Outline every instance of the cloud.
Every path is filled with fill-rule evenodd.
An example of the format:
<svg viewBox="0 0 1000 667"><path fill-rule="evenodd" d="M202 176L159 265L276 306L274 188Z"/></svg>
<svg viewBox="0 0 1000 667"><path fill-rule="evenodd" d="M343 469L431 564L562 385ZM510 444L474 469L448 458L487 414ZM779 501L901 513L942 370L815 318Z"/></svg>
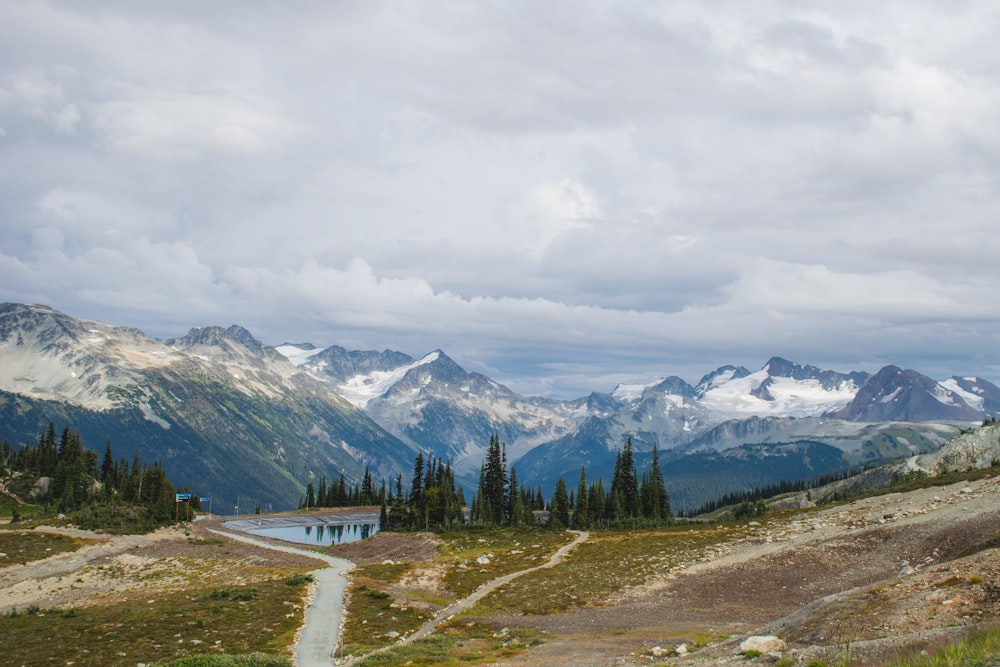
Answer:
<svg viewBox="0 0 1000 667"><path fill-rule="evenodd" d="M170 162L189 162L220 153L238 156L251 155L265 151L272 145L284 141L288 129L280 119L271 116L257 104L224 96L138 88L130 90L120 98L106 101L95 106L94 127L100 138L112 149L133 153L143 157Z"/></svg>
<svg viewBox="0 0 1000 667"><path fill-rule="evenodd" d="M176 335L196 324L240 322L271 343L292 339L420 352L438 348L513 385L566 394L596 384L682 371L696 376L722 363L759 364L775 353L809 363L931 362L967 373L990 367L997 341L995 213L1000 196L1000 101L994 6L976 0L945 8L930 2L818 6L772 0L728 6L671 2L628 6L591 0L579 3L499 6L444 1L433 11L400 3L308 4L291 13L264 2L209 6L106 4L99 13L62 2L6 3L0 33L0 195L6 216L0 230L0 299L43 301L68 311Z"/></svg>

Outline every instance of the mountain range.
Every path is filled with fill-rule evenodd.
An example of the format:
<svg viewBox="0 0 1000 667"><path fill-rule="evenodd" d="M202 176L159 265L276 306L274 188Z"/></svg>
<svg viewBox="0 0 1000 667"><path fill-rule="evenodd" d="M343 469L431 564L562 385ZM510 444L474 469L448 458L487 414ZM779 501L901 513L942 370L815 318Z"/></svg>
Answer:
<svg viewBox="0 0 1000 667"><path fill-rule="evenodd" d="M86 445L99 450L109 440L117 456L162 459L172 480L215 498L218 506L285 508L299 502L306 481L343 476L356 482L367 467L378 480L408 475L417 451L452 462L461 483L473 489L490 435L497 432L522 483L550 490L560 476L572 487L584 466L589 480L610 479L617 449L631 437L640 469L658 447L675 509L695 506L726 493L796 479L807 479L935 450L965 426L1000 413L1000 388L978 377L953 377L938 382L915 371L888 366L875 373L829 371L775 357L754 373L743 367L722 366L693 385L678 377L665 377L646 384L624 385L573 400L521 396L486 376L467 372L440 349L418 358L396 351L358 351L300 343L266 346L241 326L195 328L181 338L160 341L132 328L78 319L42 305L0 304L0 437L13 442L34 441L51 420L80 430Z"/></svg>

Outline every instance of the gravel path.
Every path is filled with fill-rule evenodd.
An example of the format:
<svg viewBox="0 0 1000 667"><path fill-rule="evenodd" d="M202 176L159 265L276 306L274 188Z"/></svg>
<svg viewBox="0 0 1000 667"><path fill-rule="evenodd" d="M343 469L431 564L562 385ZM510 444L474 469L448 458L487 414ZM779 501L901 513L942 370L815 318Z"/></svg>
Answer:
<svg viewBox="0 0 1000 667"><path fill-rule="evenodd" d="M276 544L244 535L222 530L209 529L213 532L246 543L286 553L301 555L324 561L331 567L313 571L314 582L313 593L306 607L303 627L297 638L293 653L297 667L330 667L339 641L343 620L343 605L347 582L346 573L355 567L351 561L296 547Z"/></svg>

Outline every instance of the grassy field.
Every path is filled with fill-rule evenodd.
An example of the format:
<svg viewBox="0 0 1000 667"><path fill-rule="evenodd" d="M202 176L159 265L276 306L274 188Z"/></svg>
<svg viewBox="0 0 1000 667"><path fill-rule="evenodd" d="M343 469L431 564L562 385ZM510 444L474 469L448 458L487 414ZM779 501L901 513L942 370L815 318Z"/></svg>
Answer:
<svg viewBox="0 0 1000 667"><path fill-rule="evenodd" d="M3 529L0 533L0 553L6 554L0 560L0 567L15 565L34 561L61 553L74 551L91 541L59 535L46 533L24 532Z"/></svg>
<svg viewBox="0 0 1000 667"><path fill-rule="evenodd" d="M398 637L412 633L438 610L456 600L467 596L481 585L498 577L545 563L558 548L571 541L575 535L567 532L528 527L453 532L442 535L441 555L432 562L407 564L382 564L360 567L353 570L345 629L345 655L360 655L392 645ZM493 659L536 641L536 637L492 638L487 628L463 622L449 626L447 630L423 641L372 656L361 663L374 665L411 663L417 665L460 664ZM405 589L398 584L416 567L429 567L442 570L443 593Z"/></svg>
<svg viewBox="0 0 1000 667"><path fill-rule="evenodd" d="M708 548L745 534L746 524L730 524L716 525L682 525L646 531L591 531L589 540L572 551L561 565L521 577L488 596L468 613L472 616L483 616L495 614L550 614L576 607L606 604L609 598L632 586L641 585L653 576L667 573L672 567L699 560Z"/></svg>
<svg viewBox="0 0 1000 667"><path fill-rule="evenodd" d="M356 567L351 576L345 631L345 655L362 655L378 648L393 647L363 660L360 665L462 665L500 662L544 640L544 635L529 630L496 628L488 619L498 614L546 615L582 607L612 605L620 594L684 565L722 554L725 543L751 536L749 522L720 521L706 524L683 524L663 529L623 531L591 531L589 540L572 551L561 565L521 577L483 599L476 607L440 626L433 636L406 646L392 647L398 637L410 634L438 610L498 577L545 563L556 550L573 539L572 533L533 528L458 531L442 535L437 554L422 562L387 562ZM26 608L0 618L0 635L6 639L4 661L9 664L99 664L103 665L172 664L181 667L289 665L288 649L301 622L306 569L288 561L257 565L242 557L241 548L217 537L188 539L189 552L181 551L155 561L142 574L156 583L161 560L181 582L179 589L142 589L140 576L127 601L59 609ZM87 541L49 534L0 530L0 568L81 548ZM904 667L993 664L1000 630L979 634L937 655L897 663ZM817 510L774 512L755 520L773 527ZM953 482L996 474L995 470L951 475L935 482ZM1000 540L996 534L984 534L978 549L994 547ZM431 572L437 585L425 586L412 583ZM931 486L929 479L909 480L904 488Z"/></svg>
<svg viewBox="0 0 1000 667"><path fill-rule="evenodd" d="M449 566L444 581L445 587L459 597L465 597L484 583L501 576L545 563L554 552L574 538L572 533L533 527L522 527L458 532L441 535L444 542L442 560ZM482 563L476 562L480 557L489 561Z"/></svg>
<svg viewBox="0 0 1000 667"><path fill-rule="evenodd" d="M590 541L577 547L561 565L522 576L486 598L472 610L440 626L432 637L364 658L358 665L442 665L487 664L505 659L543 641L542 636L528 629L499 629L480 619L499 613L532 614L553 613L579 606L604 604L607 598L684 562L698 561L708 548L747 534L746 524L687 525L647 531L591 532ZM575 537L572 533L534 528L460 532L444 535L439 562L445 566L442 583L455 598L464 597L488 580L546 563L552 554ZM392 640L362 640L364 627L383 635L387 627L382 620L394 609L399 610L398 590L391 586L406 574L406 565L363 567L354 584L348 622L348 654L359 655L368 650L392 645ZM400 633L400 618L397 612L395 628ZM398 601L390 608L390 598Z"/></svg>
<svg viewBox="0 0 1000 667"><path fill-rule="evenodd" d="M0 636L5 637L4 660L7 664L93 664L134 667L137 663L158 664L200 654L243 654L257 652L280 654L290 645L302 619L301 599L307 581L303 576L291 575L279 580L262 582L247 586L187 590L133 598L122 604L90 606L78 609L41 609L34 607L0 618Z"/></svg>

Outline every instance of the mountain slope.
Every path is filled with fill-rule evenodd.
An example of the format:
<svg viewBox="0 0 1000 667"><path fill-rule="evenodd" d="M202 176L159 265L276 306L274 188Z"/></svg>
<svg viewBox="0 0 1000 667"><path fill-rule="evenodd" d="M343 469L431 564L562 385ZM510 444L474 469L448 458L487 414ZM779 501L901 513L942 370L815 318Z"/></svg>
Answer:
<svg viewBox="0 0 1000 667"><path fill-rule="evenodd" d="M841 409L831 411L830 416L855 421L875 422L896 421L928 421L937 420L976 421L982 419L983 413L969 406L959 393L912 370L907 370L891 365L883 368L865 383L851 402Z"/></svg>
<svg viewBox="0 0 1000 667"><path fill-rule="evenodd" d="M100 450L109 438L116 454L130 457L134 451L147 460L162 459L172 481L215 498L217 509L236 504L239 496L256 505L284 508L296 505L303 492L303 481L324 475L331 479L342 473L356 481L367 465L377 477L387 478L409 467L413 451L323 384L302 373L277 352L255 340L244 328L198 327L182 338L160 342L136 330L77 320L44 306L0 305L0 390L0 421L5 439L15 442L35 439L50 420L79 430L87 447Z"/></svg>
<svg viewBox="0 0 1000 667"><path fill-rule="evenodd" d="M486 376L466 371L439 349L419 358L392 351L351 351L335 345L321 350L308 344L264 345L241 327L197 327L181 338L160 342L135 329L79 320L42 306L0 305L0 393L0 436L14 441L33 439L50 420L80 428L89 447L100 448L110 436L117 455L162 458L175 481L199 486L198 492L233 500L238 493L281 507L297 502L304 480L340 475L356 481L367 466L378 481L409 473L416 450L450 461L466 489L474 487L486 445L494 432L506 443L508 461L516 465L522 482L550 490L560 476L572 483L585 465L590 479L609 477L616 450L631 437L639 461L656 445L682 468L687 462L715 460L730 471L733 488L742 488L767 472L768 456L810 455L801 443L834 448L841 453L822 457L824 470L836 458L853 467L935 450L957 426L942 426L948 433L920 423L929 420L967 425L995 413L1000 403L1000 388L978 378L951 378L939 383L914 371L889 366L874 374L830 371L773 357L758 371L724 365L692 386L677 376L627 385L571 401L520 396ZM726 464L743 446L760 447L744 466Z"/></svg>
<svg viewBox="0 0 1000 667"><path fill-rule="evenodd" d="M484 375L467 372L439 349L417 360L404 355L391 357L389 353L358 352L350 353L357 360L378 358L378 363L366 364L350 362L350 355L335 369L324 362L326 350L299 361L304 370L325 381L387 430L414 448L451 462L458 476L470 487L475 485L482 460L492 434L496 433L507 445L508 458L513 459L537 445L570 432L576 427L578 411L563 402L522 397ZM280 350L294 360L294 353L281 346Z"/></svg>

